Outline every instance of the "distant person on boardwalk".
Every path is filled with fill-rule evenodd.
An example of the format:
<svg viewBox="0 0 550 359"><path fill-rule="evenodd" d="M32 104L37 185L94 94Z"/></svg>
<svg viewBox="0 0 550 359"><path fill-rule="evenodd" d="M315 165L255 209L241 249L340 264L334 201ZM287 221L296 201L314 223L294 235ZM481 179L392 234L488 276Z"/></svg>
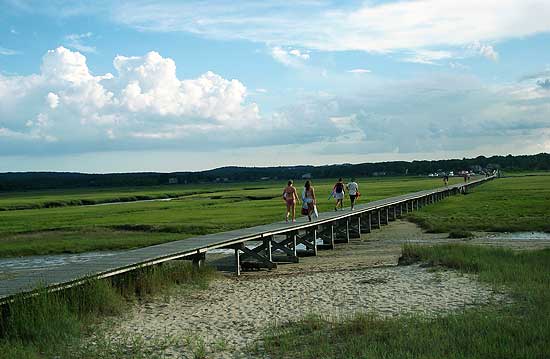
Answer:
<svg viewBox="0 0 550 359"><path fill-rule="evenodd" d="M302 195L303 206L302 207L302 214L307 215L310 223L312 219L311 216L314 211L316 203L315 193L314 188L309 180L305 181L304 189Z"/></svg>
<svg viewBox="0 0 550 359"><path fill-rule="evenodd" d="M347 185L348 192L350 199L351 207L352 212L354 209L355 200L359 197L358 184L356 183L354 178L351 178L351 180Z"/></svg>
<svg viewBox="0 0 550 359"><path fill-rule="evenodd" d="M466 173L465 172L463 176L464 178L464 182L467 182L468 178L468 174Z"/></svg>
<svg viewBox="0 0 550 359"><path fill-rule="evenodd" d="M335 206L335 211L337 211L339 205L341 209L343 209L343 205L344 191L344 184L342 178L339 178L338 182L335 184L332 191L332 195L336 201Z"/></svg>
<svg viewBox="0 0 550 359"><path fill-rule="evenodd" d="M449 186L448 185L449 178L447 174L445 174L443 178L444 184L445 186Z"/></svg>
<svg viewBox="0 0 550 359"><path fill-rule="evenodd" d="M299 200L296 189L293 185L293 181L289 180L286 187L284 189L282 195L284 200L286 204L286 222L288 222L290 214L292 214L292 222L295 222L295 205Z"/></svg>

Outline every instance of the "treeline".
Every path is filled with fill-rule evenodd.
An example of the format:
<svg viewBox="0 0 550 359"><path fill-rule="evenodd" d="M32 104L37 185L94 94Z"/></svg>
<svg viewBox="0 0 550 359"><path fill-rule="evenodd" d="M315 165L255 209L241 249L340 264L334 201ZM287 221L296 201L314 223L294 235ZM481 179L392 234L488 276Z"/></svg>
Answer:
<svg viewBox="0 0 550 359"><path fill-rule="evenodd" d="M206 171L192 172L157 173L153 172L110 174L96 174L53 172L0 173L0 191L7 191L54 188L101 187L146 186L174 183L185 184L208 182L227 182L273 180L300 179L305 175L309 175L313 178L362 177L375 176L407 176L426 175L430 173L466 170L499 169L506 171L539 170L550 170L550 153L541 153L536 155L504 156L480 157L447 160L419 161L391 161L387 162L317 166L265 167L224 167Z"/></svg>

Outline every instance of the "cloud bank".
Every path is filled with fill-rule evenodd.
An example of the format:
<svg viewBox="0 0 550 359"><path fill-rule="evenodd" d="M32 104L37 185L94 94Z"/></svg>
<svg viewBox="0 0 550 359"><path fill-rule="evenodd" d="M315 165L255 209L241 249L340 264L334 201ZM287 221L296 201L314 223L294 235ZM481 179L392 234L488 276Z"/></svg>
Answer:
<svg viewBox="0 0 550 359"><path fill-rule="evenodd" d="M213 72L206 72L197 78L181 80L177 78L175 62L155 52L136 57L117 56L113 62L116 74L93 75L87 66L85 56L62 47L47 52L43 57L40 74L25 76L12 76L0 75L0 145L3 151L23 151L30 142L35 147L43 143L59 143L61 147L71 144L78 150L89 142L96 144L121 138L122 142L140 138L183 138L194 135L198 131L237 131L243 127L257 128L260 119L258 105L246 101L247 89L239 80L226 80Z"/></svg>
<svg viewBox="0 0 550 359"><path fill-rule="evenodd" d="M274 148L284 146L320 156L368 156L381 153L392 154L488 151L533 152L547 150L550 143L550 95L547 70L527 76L518 82L502 85L486 86L473 76L439 73L402 80L380 79L374 74L358 76L369 72L365 69L350 70L349 81L358 81L354 91L346 94L330 94L323 92L294 94L287 105L263 114L257 104L248 100L248 89L239 79L228 80L212 72L207 72L195 78L179 79L176 75L176 62L152 51L142 56L116 56L113 61L113 73L92 74L82 53L59 47L44 54L39 74L24 76L0 75L0 155L60 154L119 151L176 150L203 152L252 148ZM260 87L256 93L266 93Z"/></svg>

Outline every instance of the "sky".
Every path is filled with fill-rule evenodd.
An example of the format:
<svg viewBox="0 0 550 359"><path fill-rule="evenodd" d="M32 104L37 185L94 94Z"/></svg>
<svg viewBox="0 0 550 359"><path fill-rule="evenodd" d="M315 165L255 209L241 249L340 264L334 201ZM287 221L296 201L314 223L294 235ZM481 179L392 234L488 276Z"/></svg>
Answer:
<svg viewBox="0 0 550 359"><path fill-rule="evenodd" d="M82 1L0 0L0 171L76 171L92 173L150 171L168 172L207 169L222 166L278 166L453 158L550 152L550 0L490 0L326 1L322 0L206 1L144 0Z"/></svg>

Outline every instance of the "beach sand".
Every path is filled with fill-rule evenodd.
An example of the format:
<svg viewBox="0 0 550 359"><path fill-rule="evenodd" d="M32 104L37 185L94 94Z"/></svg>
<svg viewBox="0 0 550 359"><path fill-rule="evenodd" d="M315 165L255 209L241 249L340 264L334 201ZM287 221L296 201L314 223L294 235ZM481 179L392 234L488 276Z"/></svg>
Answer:
<svg viewBox="0 0 550 359"><path fill-rule="evenodd" d="M272 271L245 272L241 277L227 275L215 280L208 289L184 293L173 292L170 296L135 305L115 324L109 325L108 334L111 339L122 341L138 337L145 343L154 343L167 337L175 338L175 344L164 350L163 355L170 358L192 358L198 346L204 345L209 358L243 358L252 357L243 349L261 342L262 333L270 326L301 318L310 314L318 314L326 316L347 316L356 313L371 313L382 316L393 316L405 313L416 313L431 316L493 301L501 301L505 296L476 281L474 276L461 274L455 271L424 268L420 265L397 266L403 242L438 243L451 241L443 234L425 234L413 224L403 221L397 221L348 244L339 245L333 251L321 251L317 257L300 258L300 263L283 265Z"/></svg>

